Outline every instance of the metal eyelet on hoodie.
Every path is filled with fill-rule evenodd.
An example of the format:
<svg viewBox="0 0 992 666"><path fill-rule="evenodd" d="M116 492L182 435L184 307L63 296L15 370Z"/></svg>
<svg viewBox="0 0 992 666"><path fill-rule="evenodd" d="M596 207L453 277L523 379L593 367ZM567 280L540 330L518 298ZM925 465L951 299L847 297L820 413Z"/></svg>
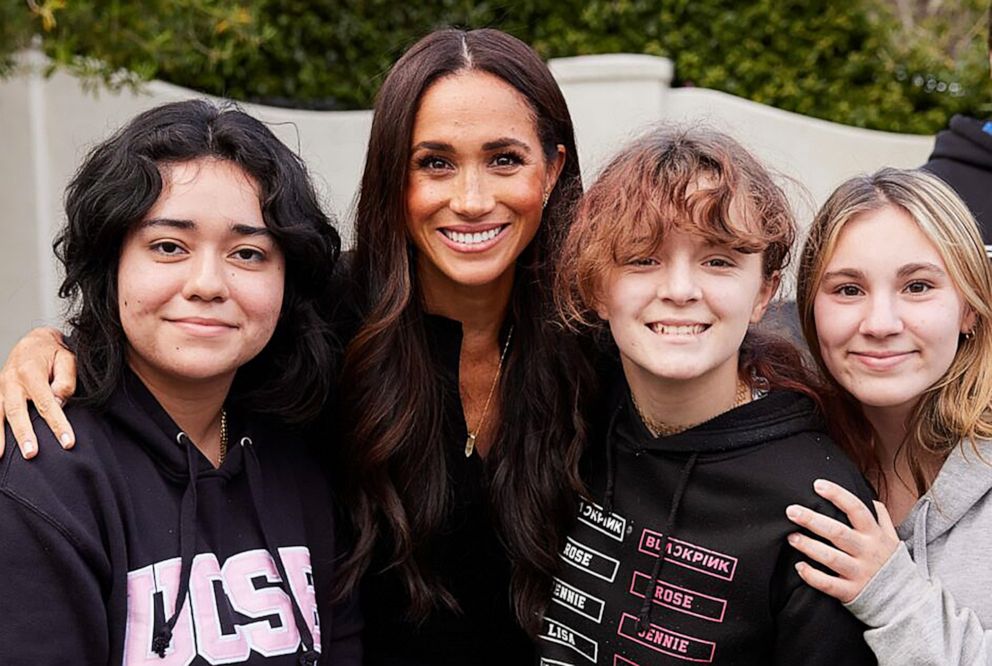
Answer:
<svg viewBox="0 0 992 666"><path fill-rule="evenodd" d="M248 446L252 446L253 444L252 440L248 437L246 436L241 438L240 442L239 442L242 447Z"/></svg>

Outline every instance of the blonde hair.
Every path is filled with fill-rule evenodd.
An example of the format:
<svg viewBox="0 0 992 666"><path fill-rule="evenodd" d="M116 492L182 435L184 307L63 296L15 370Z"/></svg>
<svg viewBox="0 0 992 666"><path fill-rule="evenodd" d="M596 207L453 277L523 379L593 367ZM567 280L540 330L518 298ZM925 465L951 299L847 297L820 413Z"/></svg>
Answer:
<svg viewBox="0 0 992 666"><path fill-rule="evenodd" d="M839 237L848 222L891 205L907 212L939 252L953 283L976 317L971 333L961 341L951 365L941 378L924 392L907 425L907 438L902 446L918 492L922 493L930 486L921 461L924 453L945 458L961 439L992 438L992 272L976 222L956 193L939 178L923 171L886 168L870 175L855 177L839 186L816 215L800 258L797 285L797 302L801 326L812 356L836 394L827 404L828 418L835 435L877 485L883 482L876 451L877 437L856 400L831 377L821 355L814 314L814 300L827 265L834 252Z"/></svg>

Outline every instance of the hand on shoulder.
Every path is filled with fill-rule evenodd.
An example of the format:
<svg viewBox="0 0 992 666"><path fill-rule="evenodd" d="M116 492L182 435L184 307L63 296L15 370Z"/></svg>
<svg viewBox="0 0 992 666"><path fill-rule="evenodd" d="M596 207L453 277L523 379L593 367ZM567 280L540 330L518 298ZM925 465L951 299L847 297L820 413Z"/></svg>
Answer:
<svg viewBox="0 0 992 666"><path fill-rule="evenodd" d="M789 520L820 537L823 541L795 532L788 537L789 543L801 553L833 571L835 575L821 571L804 562L797 563L796 568L799 575L807 584L845 603L852 601L893 554L900 542L886 507L880 501L873 502L878 519L859 498L836 483L820 479L814 483L814 491L834 505L847 516L850 525L799 505L790 505L785 512Z"/></svg>
<svg viewBox="0 0 992 666"><path fill-rule="evenodd" d="M38 450L38 437L34 430L28 409L28 401L32 402L63 448L71 449L75 442L75 435L62 409L62 404L75 393L76 376L75 355L64 346L62 334L54 328L38 328L32 330L14 346L0 371L0 424L7 421L24 458L29 459L35 456ZM5 444L4 429L0 426L0 456L4 454Z"/></svg>

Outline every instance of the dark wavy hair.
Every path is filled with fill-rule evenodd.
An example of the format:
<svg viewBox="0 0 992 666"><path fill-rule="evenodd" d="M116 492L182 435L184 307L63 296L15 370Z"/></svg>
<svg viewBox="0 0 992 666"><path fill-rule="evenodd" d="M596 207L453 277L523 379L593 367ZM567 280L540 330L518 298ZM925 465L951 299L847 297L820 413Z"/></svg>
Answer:
<svg viewBox="0 0 992 666"><path fill-rule="evenodd" d="M272 339L256 357L239 369L229 398L253 410L296 424L313 419L325 403L330 383L333 357L324 312L332 295L327 293L328 276L339 256L340 236L322 210L302 160L287 147L262 123L234 106L217 106L203 99L165 104L144 112L91 151L67 188L65 202L67 220L53 246L66 274L58 294L68 301L70 339L77 356L78 376L84 401L98 405L104 403L121 380L125 365L125 335L120 321L117 291L117 269L123 241L130 230L145 217L163 190L161 167L208 157L235 163L258 184L263 221L285 256L286 271L282 310Z"/></svg>
<svg viewBox="0 0 992 666"><path fill-rule="evenodd" d="M502 420L497 439L486 460L492 514L513 566L512 593L517 620L531 633L538 631L539 617L550 597L550 583L565 529L574 514L574 491L580 488L578 465L584 433L578 397L591 376L577 339L554 324L551 272L582 186L571 120L564 98L544 62L521 41L501 31L441 29L430 34L411 47L392 68L378 94L356 217L356 244L352 277L363 320L346 353L342 383L348 390L342 397L347 428L348 500L356 533L355 549L342 574L345 585L355 585L376 554L385 552L384 567L397 567L405 584L410 619L423 620L433 608L458 606L426 562L431 538L442 526L450 507L443 430L443 396L431 363L413 246L406 230L405 188L414 122L420 98L435 81L469 69L494 75L515 88L530 105L545 157L552 160L559 144L565 147L564 167L548 201L536 236L519 258L507 316L514 324L514 338L500 382L502 410L514 418Z"/></svg>
<svg viewBox="0 0 992 666"><path fill-rule="evenodd" d="M773 281L788 264L796 234L796 221L785 193L769 172L750 152L730 136L707 128L659 125L633 140L608 163L583 198L566 241L556 279L556 301L562 317L575 330L592 330L601 341L607 337L607 326L595 313L612 270L636 257L649 255L664 243L667 235L675 230L690 233L715 244L728 245L743 252L760 254L763 279ZM738 372L745 381L760 376L771 388L793 390L807 395L822 409L816 376L806 366L800 352L785 339L750 328L739 351ZM617 353L611 339L602 345Z"/></svg>

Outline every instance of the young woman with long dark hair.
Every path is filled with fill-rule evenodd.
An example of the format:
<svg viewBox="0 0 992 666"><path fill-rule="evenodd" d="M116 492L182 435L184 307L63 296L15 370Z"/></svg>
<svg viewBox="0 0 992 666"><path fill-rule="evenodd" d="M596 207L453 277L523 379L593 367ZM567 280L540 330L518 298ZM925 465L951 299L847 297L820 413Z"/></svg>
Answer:
<svg viewBox="0 0 992 666"><path fill-rule="evenodd" d="M580 415L592 374L575 338L555 324L550 275L582 185L571 121L564 99L547 67L528 46L499 30L434 31L411 48L392 68L377 97L355 224L356 245L348 267L336 283L344 301L334 322L347 344L336 409L345 436L340 450L342 497L354 527L354 551L343 568L344 590L362 584L366 626L366 661L371 664L518 664L532 659L532 640L549 593L564 529L573 515L583 426ZM27 389L58 433L67 432L48 384L48 369L33 373L34 358L65 358L49 333L39 333L12 353L5 376L3 404L20 441L29 439L18 411L22 371Z"/></svg>
<svg viewBox="0 0 992 666"><path fill-rule="evenodd" d="M411 48L394 66L378 94L357 214L351 288L362 320L345 354L340 407L347 429L348 493L357 539L346 569L355 581L363 573L369 657L404 654L414 663L454 663L456 654L473 663L525 663L531 642L516 626L535 632L556 562L561 528L569 519L582 435L575 404L586 364L573 339L554 325L550 275L581 184L571 122L564 98L547 68L529 47L500 31L434 32Z"/></svg>

